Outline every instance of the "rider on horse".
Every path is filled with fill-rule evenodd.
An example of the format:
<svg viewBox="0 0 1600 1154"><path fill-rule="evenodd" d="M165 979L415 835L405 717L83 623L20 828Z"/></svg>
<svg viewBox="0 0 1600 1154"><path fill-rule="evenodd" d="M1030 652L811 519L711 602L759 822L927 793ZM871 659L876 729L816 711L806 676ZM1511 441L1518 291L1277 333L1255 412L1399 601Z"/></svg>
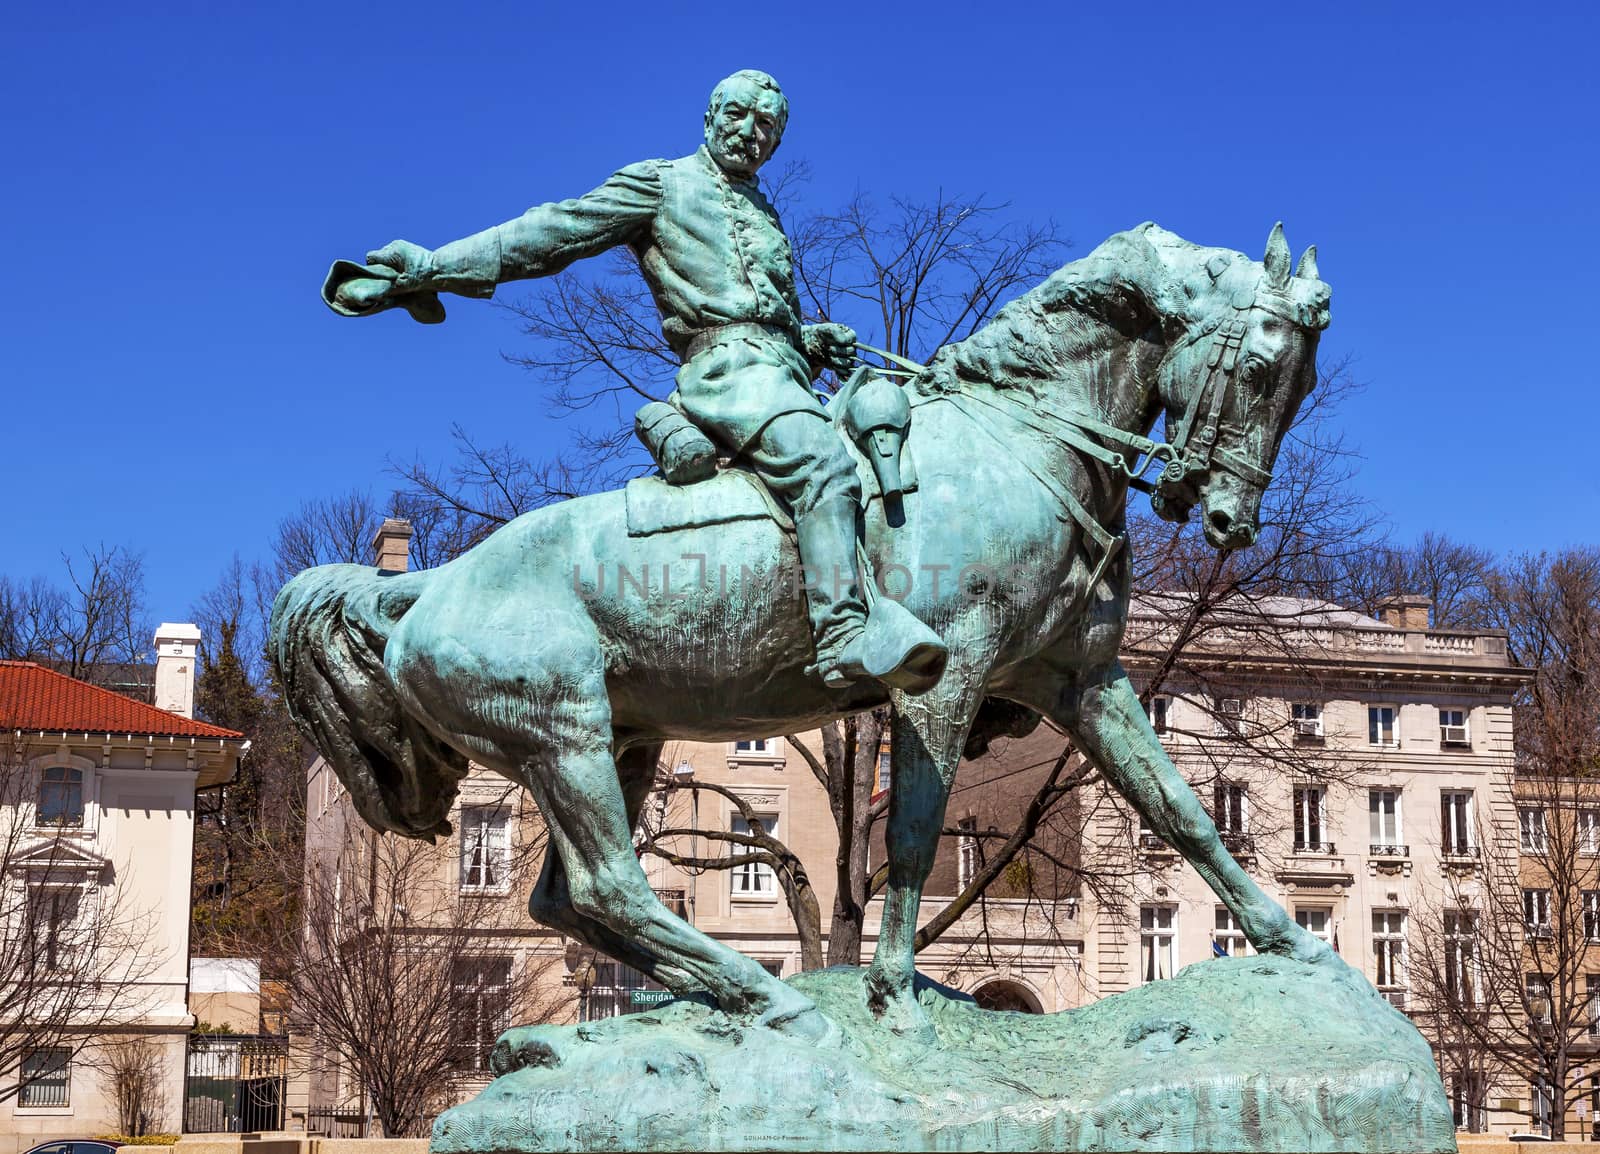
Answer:
<svg viewBox="0 0 1600 1154"><path fill-rule="evenodd" d="M368 255L369 269L340 262L323 293L335 310L356 316L400 304L420 320L443 319L433 292L489 297L500 282L553 275L575 261L626 243L637 256L662 318L663 336L682 360L671 403L727 453L745 463L793 514L816 653L815 672L834 689L871 675L893 685L943 663L946 647L928 627L884 598L869 611L857 573L857 518L862 492L853 460L810 385L824 369L847 372L856 358L856 333L841 324L802 325L790 248L777 213L756 184L756 172L778 147L788 116L787 100L771 76L747 69L717 84L704 117L704 145L688 157L629 165L582 198L536 206L517 219L431 251L401 240ZM375 276L386 281L373 296L359 293Z"/></svg>

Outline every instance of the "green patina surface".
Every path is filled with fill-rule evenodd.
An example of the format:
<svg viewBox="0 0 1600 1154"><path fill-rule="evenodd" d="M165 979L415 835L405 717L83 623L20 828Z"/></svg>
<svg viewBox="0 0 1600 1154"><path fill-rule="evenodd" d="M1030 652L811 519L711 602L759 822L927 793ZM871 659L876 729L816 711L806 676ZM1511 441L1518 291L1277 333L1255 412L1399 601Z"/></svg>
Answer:
<svg viewBox="0 0 1600 1154"><path fill-rule="evenodd" d="M712 93L702 148L686 158L629 165L584 198L537 206L515 220L431 251L402 240L332 270L322 293L335 312L358 317L400 307L422 322L443 320L439 292L484 298L502 281L541 276L620 244L633 249L682 365L672 406L642 411L636 425L670 482L693 482L716 467L715 448L776 506L772 517L727 478L685 484L680 503L659 489L579 498L519 517L459 559L433 570L394 575L359 566L320 566L290 581L273 608L271 651L292 710L373 826L420 838L441 834L469 758L527 787L549 823L551 851L529 905L535 918L719 1010L689 1005L504 1048L514 1070L441 1130L441 1150L770 1146L751 1117L783 1117L785 1146L1436 1150L1449 1114L1420 1038L1325 946L1295 925L1238 864L1156 738L1117 658L1129 600L1124 508L1134 488L1175 521L1199 511L1209 543L1222 550L1249 544L1280 441L1311 386L1330 295L1310 250L1294 268L1280 227L1260 259L1193 244L1150 224L1114 236L1000 311L989 325L893 383L862 373L825 409L809 388L817 373L855 364L856 335L841 325L803 325L783 226L755 181L787 123L788 105L769 76L740 72ZM1259 952L1292 960L1279 970L1224 965L1027 1025L914 990L913 944L918 908L966 734L987 696L1018 702L1047 716L1214 889ZM894 713L888 885L878 948L865 976L813 976L788 984L671 914L653 895L630 841L663 743L793 733L888 700ZM1296 1031L1309 1007L1331 1030L1306 1081L1254 1026L1258 1002ZM1158 1006L1189 1017L1128 1042L1126 1014L1148 1021ZM519 1118L516 1142L464 1119ZM1148 436L1164 415L1169 443ZM1404 1049L1401 1078L1385 1050ZM1297 982L1301 999L1271 994Z"/></svg>
<svg viewBox="0 0 1600 1154"><path fill-rule="evenodd" d="M882 1150L1454 1151L1454 1126L1426 1045L1410 1024L1354 972L1272 957L1200 962L1176 976L1079 1009L1046 1016L989 1011L932 984L922 986L919 1000L933 1026L931 1036L911 1038L887 1030L865 1006L861 971L840 969L796 976L795 983L837 1023L837 1032L813 1045L745 1025L706 1006L684 1003L579 1027L530 1027L507 1035L495 1057L505 1065L521 1063L469 1103L445 1113L434 1127L435 1154L557 1150Z"/></svg>

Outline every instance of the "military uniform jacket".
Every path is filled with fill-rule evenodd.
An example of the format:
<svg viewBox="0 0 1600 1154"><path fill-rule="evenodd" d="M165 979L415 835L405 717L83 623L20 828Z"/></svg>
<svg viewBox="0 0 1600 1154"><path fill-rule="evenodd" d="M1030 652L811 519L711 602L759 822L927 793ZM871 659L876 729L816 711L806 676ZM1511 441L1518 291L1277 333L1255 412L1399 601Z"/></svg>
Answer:
<svg viewBox="0 0 1600 1154"><path fill-rule="evenodd" d="M666 342L682 357L695 336L725 325L754 322L789 336L743 341L731 365L711 365L730 357L714 343L679 374L678 404L698 424L733 448L742 448L774 415L795 410L822 411L810 389L811 371L800 349L801 314L795 289L791 249L776 212L755 183L728 177L703 148L678 160L649 160L621 169L598 188L579 198L536 206L514 220L437 251L433 276L436 286L467 295L489 296L499 282L552 275L575 261L623 244L634 250L657 305Z"/></svg>

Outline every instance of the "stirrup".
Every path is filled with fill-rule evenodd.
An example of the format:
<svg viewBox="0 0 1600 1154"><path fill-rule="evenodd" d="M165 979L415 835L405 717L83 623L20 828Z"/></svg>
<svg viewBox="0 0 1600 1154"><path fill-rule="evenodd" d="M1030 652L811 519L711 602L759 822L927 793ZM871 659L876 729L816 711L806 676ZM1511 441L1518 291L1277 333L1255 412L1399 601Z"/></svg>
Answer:
<svg viewBox="0 0 1600 1154"><path fill-rule="evenodd" d="M833 689L844 688L866 676L893 688L915 696L931 689L942 677L948 658L948 649L938 635L897 602L885 597L876 600L863 629L829 658L818 660L817 670L826 686Z"/></svg>

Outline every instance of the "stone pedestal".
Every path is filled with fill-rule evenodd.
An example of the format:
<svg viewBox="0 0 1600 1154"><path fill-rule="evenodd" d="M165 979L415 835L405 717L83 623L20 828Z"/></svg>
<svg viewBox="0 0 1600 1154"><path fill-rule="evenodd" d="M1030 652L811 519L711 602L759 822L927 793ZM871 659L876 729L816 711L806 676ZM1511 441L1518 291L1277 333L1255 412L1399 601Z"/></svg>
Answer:
<svg viewBox="0 0 1600 1154"><path fill-rule="evenodd" d="M1316 967L1273 957L1215 959L1190 966L1173 980L1153 983L1075 1011L1041 1016L981 1011L966 997L924 982L918 990L934 1036L904 1037L887 1030L868 1010L859 970L841 969L797 976L793 984L815 999L836 1028L818 1044L742 1024L700 1004L673 1002L656 1011L572 1027L533 1027L514 1032L520 1051L537 1063L498 1077L479 1097L440 1116L431 1145L435 1154L577 1150L977 1150L1454 1152L1453 1118L1427 1046L1413 1025L1341 962Z"/></svg>

